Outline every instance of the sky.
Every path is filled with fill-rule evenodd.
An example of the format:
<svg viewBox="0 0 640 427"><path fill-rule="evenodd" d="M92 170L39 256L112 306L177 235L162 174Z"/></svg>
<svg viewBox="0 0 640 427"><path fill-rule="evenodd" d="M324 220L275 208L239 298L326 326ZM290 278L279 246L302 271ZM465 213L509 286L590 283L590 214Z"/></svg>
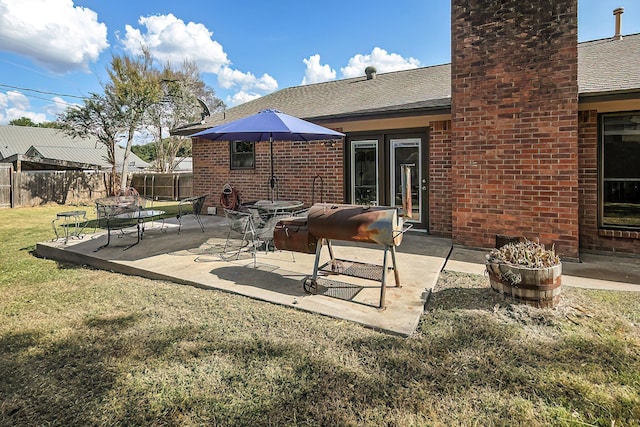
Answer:
<svg viewBox="0 0 640 427"><path fill-rule="evenodd" d="M365 66L374 65L379 73L450 63L450 0L328 0L318 1L296 0L37 0L0 0L0 125L21 117L27 117L38 123L55 120L57 115L91 93L101 93L111 58L115 55L138 55L143 45L149 48L158 67L166 63L181 65L185 57L196 62L203 79L229 107L242 103L284 88L364 75ZM578 41L585 41L611 37L614 32L613 8L624 7L622 34L640 33L640 0L578 0Z"/></svg>

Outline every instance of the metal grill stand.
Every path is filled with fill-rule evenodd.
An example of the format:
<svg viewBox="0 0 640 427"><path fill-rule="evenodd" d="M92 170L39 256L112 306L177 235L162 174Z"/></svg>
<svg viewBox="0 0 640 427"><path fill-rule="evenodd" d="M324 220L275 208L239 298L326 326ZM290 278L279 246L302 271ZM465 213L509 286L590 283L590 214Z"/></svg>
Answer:
<svg viewBox="0 0 640 427"><path fill-rule="evenodd" d="M347 275L370 280L379 280L381 284L380 298L378 308L382 310L386 308L385 302L387 281L388 263L388 252L391 252L392 267L390 269L394 271L395 287L400 288L401 284L396 262L396 253L395 246L391 245L384 245L383 258L383 262L382 266L339 259L335 258L330 239L322 239L317 244L313 273L312 277L304 280L303 285L304 290L309 293L317 293L318 289L318 272L325 267L330 266L330 273ZM330 257L330 261L323 266L319 266L321 253L324 243L326 243ZM352 265L347 269L342 267L348 263Z"/></svg>

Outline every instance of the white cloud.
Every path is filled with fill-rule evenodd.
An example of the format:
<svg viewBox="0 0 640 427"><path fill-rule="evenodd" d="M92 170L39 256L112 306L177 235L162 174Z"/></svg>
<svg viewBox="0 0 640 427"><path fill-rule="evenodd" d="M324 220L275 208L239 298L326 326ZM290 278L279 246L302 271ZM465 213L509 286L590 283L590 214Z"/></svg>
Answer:
<svg viewBox="0 0 640 427"><path fill-rule="evenodd" d="M6 102L2 102L8 109L11 105L11 108L22 109L29 109L30 105L28 98L20 92L16 91L7 91L6 94Z"/></svg>
<svg viewBox="0 0 640 427"><path fill-rule="evenodd" d="M275 91L278 87L278 83L276 79L269 75L265 73L264 75L257 80L254 86L256 90L267 92L271 92Z"/></svg>
<svg viewBox="0 0 640 427"><path fill-rule="evenodd" d="M52 98L52 103L48 105L44 108L48 116L55 118L60 114L65 112L69 107L76 106L80 105L76 103L69 103L60 97L56 96Z"/></svg>
<svg viewBox="0 0 640 427"><path fill-rule="evenodd" d="M267 93L275 90L279 87L277 81L269 75L265 73L262 77L258 78L250 72L245 73L228 67L222 67L218 73L218 81L221 86L226 89L237 87L242 91L255 90Z"/></svg>
<svg viewBox="0 0 640 427"><path fill-rule="evenodd" d="M232 96L227 96L225 101L228 106L233 106L241 104L261 97L261 95L256 93L249 93L241 90Z"/></svg>
<svg viewBox="0 0 640 427"><path fill-rule="evenodd" d="M0 92L0 123L5 124L12 120L23 117L27 117L31 119L36 123L40 123L55 120L59 113L63 113L67 108L77 104L68 103L63 98L56 96L51 98L51 103L41 109L45 112L41 113L33 111L33 107L30 102L28 96L18 91L8 91L4 93Z"/></svg>
<svg viewBox="0 0 640 427"><path fill-rule="evenodd" d="M47 121L44 113L37 113L30 111L31 107L28 98L20 92L16 91L9 91L5 93L0 93L0 123L6 124L12 120L23 117L27 117L36 123Z"/></svg>
<svg viewBox="0 0 640 427"><path fill-rule="evenodd" d="M202 72L218 73L220 68L231 63L221 45L211 38L213 34L204 25L191 22L187 23L171 14L145 17L140 17L139 24L147 29L144 33L139 29L126 24L126 32L124 37L121 41L128 52L135 54L140 54L142 45L148 47L155 58L164 63L168 62L172 64L180 66L186 58L193 60L198 66Z"/></svg>
<svg viewBox="0 0 640 427"><path fill-rule="evenodd" d="M127 51L133 54L140 54L142 45L148 47L152 55L163 63L168 62L175 65L181 65L186 58L194 61L198 66L201 72L211 73L217 75L220 86L224 89L237 89L237 93L226 98L229 105L236 105L274 91L278 88L278 83L273 77L265 73L260 77L256 77L252 72L244 72L230 67L231 63L221 44L212 39L213 33L207 29L204 25L191 22L186 23L172 14L141 17L138 22L145 28L144 32L129 25L126 26L126 34L121 41Z"/></svg>
<svg viewBox="0 0 640 427"><path fill-rule="evenodd" d="M229 89L235 86L239 86L241 88L246 88L256 81L256 79L254 75L250 73L244 73L238 70L232 69L228 67L223 67L220 71L217 75L218 75L218 82L222 88Z"/></svg>
<svg viewBox="0 0 640 427"><path fill-rule="evenodd" d="M336 77L336 71L327 64L323 65L320 64L320 54L311 55L308 59L303 59L303 61L306 65L305 75L301 83L303 85L323 82L335 79Z"/></svg>
<svg viewBox="0 0 640 427"><path fill-rule="evenodd" d="M341 73L344 78L363 76L366 67L372 65L376 67L378 73L389 72L416 68L420 66L419 60L411 57L405 58L398 54L394 53L389 53L385 50L378 47L375 47L370 54L365 55L357 54L350 59L346 67L341 68Z"/></svg>
<svg viewBox="0 0 640 427"><path fill-rule="evenodd" d="M97 14L88 8L74 7L72 0L0 0L0 49L28 57L46 69L60 74L76 70L88 71L90 63L95 62L99 56L108 46L106 25L97 21Z"/></svg>

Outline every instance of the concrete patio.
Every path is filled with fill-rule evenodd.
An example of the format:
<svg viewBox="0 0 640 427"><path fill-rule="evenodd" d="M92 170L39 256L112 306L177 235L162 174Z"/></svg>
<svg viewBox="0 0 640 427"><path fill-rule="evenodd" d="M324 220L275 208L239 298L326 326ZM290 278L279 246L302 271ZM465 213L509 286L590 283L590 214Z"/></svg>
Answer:
<svg viewBox="0 0 640 427"><path fill-rule="evenodd" d="M206 228L204 234L193 217L185 217L179 234L176 219L166 219L162 231L160 222L147 223L143 239L136 245L124 251L127 246L136 241L136 233L113 232L110 245L96 252L106 241L106 232L102 230L84 235L81 239L70 239L66 244L61 239L38 243L35 250L39 256L70 264L89 265L96 268L205 288L225 291L322 315L351 321L386 332L407 336L415 331L429 294L438 280L439 273L443 270L484 274L484 251L452 247L450 239L434 237L421 233L407 233L397 251L398 270L402 287L395 287L393 273L387 276L386 309L379 310L380 282L343 275L330 275L326 273L319 278L318 294L307 294L301 283L313 273L315 255L282 251L270 252L258 252L256 268L250 254L242 254L238 260L222 260L220 256L226 239L227 227L225 218L217 216L202 216ZM640 291L640 263L637 258L609 257L594 255L584 255L582 263L564 263L563 285L603 289ZM383 247L374 245L359 245L333 241L336 258L352 261L382 265ZM328 251L323 249L320 266L329 260ZM325 280L333 280L334 286L323 286Z"/></svg>

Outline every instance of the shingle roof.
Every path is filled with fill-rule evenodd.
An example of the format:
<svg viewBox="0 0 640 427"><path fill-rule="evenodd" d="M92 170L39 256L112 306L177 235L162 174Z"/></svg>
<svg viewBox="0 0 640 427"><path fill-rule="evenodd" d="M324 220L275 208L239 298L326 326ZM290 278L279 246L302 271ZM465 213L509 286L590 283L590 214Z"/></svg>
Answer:
<svg viewBox="0 0 640 427"><path fill-rule="evenodd" d="M266 108L274 108L295 116L312 121L321 119L354 117L366 114L404 112L419 109L447 109L451 107L450 90L451 63L434 66L381 74L372 80L361 77L286 88L257 99L214 114L206 119L204 123L187 125L172 132L177 134L190 135L200 130L254 114ZM626 35L622 40L606 39L578 43L578 80L579 94L583 95L640 90L640 34Z"/></svg>
<svg viewBox="0 0 640 427"><path fill-rule="evenodd" d="M364 76L360 77L292 87L281 90L221 112L214 113L202 124L190 125L187 132L173 131L179 134L192 134L198 129L205 129L215 125L251 115L267 108L274 108L291 115L309 120L315 120L339 116L354 116L371 113L431 107L449 108L450 104L450 64L441 65L381 74L370 80Z"/></svg>
<svg viewBox="0 0 640 427"><path fill-rule="evenodd" d="M110 166L106 159L107 151L103 145L94 138L71 138L58 129L17 126L0 126L0 160L16 155L37 154L47 159L90 165L101 168L109 168ZM129 162L135 162L135 168L148 167L147 163L134 154L130 153ZM121 165L124 155L124 148L118 147L116 153L117 163Z"/></svg>
<svg viewBox="0 0 640 427"><path fill-rule="evenodd" d="M578 79L579 93L583 95L601 93L607 93L623 91L636 90L640 89L640 34L624 36L622 40L618 40L610 38L580 43L578 51Z"/></svg>

